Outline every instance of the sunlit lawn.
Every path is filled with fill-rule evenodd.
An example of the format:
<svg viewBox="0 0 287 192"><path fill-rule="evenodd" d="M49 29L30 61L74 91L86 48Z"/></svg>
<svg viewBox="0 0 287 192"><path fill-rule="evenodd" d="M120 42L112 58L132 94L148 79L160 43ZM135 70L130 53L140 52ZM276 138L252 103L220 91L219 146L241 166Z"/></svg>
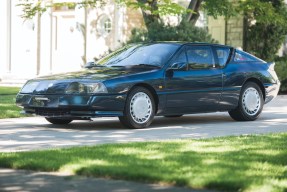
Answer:
<svg viewBox="0 0 287 192"><path fill-rule="evenodd" d="M0 166L10 168L49 171L66 172L78 175L113 178L156 183L163 183L194 188L216 189L222 191L287 191L287 133L277 134L257 136L225 137L221 138L197 140L176 140L160 142L152 142L121 144L112 144L89 147L77 147L66 149L56 149L41 151L10 153L0 153Z"/></svg>
<svg viewBox="0 0 287 192"><path fill-rule="evenodd" d="M15 105L15 98L20 88L12 87L0 87L0 119L5 118L10 118L19 117L24 116L20 114L21 109Z"/></svg>

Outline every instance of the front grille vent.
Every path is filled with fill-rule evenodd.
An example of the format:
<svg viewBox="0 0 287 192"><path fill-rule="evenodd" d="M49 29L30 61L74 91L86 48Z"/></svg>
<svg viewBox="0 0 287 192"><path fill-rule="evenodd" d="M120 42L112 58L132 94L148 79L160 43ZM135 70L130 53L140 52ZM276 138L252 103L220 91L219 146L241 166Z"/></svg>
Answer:
<svg viewBox="0 0 287 192"><path fill-rule="evenodd" d="M44 109L46 110L40 109L38 109L35 111L36 115L45 116L53 117L60 116L68 116L70 115L70 111L66 110L60 110Z"/></svg>

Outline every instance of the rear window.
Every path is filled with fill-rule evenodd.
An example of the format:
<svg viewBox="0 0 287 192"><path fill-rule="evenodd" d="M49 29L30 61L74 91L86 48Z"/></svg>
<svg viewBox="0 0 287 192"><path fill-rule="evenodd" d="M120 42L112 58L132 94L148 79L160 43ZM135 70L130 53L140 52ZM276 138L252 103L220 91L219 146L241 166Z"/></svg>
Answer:
<svg viewBox="0 0 287 192"><path fill-rule="evenodd" d="M236 50L234 58L235 63L236 62L251 62L262 61L262 60L252 55L242 51Z"/></svg>

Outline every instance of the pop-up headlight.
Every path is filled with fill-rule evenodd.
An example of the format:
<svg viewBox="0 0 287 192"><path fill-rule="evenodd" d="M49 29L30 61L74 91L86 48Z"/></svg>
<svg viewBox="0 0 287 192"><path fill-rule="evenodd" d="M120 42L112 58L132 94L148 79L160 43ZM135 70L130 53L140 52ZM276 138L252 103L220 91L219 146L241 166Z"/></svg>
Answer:
<svg viewBox="0 0 287 192"><path fill-rule="evenodd" d="M33 93L37 86L38 86L39 82L35 81L28 81L22 88L20 92L23 93Z"/></svg>
<svg viewBox="0 0 287 192"><path fill-rule="evenodd" d="M69 85L66 89L65 93L68 94L88 94L103 93L107 93L107 90L104 84L99 82L95 83L86 83L72 82L74 83L70 83Z"/></svg>

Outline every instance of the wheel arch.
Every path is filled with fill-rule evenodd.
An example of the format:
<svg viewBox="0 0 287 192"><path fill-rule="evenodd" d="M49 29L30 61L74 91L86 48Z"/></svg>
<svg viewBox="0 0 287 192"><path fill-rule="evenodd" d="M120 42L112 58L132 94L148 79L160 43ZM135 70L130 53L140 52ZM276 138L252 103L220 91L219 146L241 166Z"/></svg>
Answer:
<svg viewBox="0 0 287 192"><path fill-rule="evenodd" d="M135 88L136 87L143 87L150 91L154 99L155 103L155 108L156 106L155 113L156 114L158 110L159 99L157 94L154 88L150 85L146 83L138 83L134 85L130 88L130 89L128 93L129 94L131 90Z"/></svg>
<svg viewBox="0 0 287 192"><path fill-rule="evenodd" d="M250 78L248 78L244 83L242 87L247 83L249 82L253 82L257 84L260 88L262 92L264 101L265 101L266 95L265 89L263 84L259 79L252 77Z"/></svg>

